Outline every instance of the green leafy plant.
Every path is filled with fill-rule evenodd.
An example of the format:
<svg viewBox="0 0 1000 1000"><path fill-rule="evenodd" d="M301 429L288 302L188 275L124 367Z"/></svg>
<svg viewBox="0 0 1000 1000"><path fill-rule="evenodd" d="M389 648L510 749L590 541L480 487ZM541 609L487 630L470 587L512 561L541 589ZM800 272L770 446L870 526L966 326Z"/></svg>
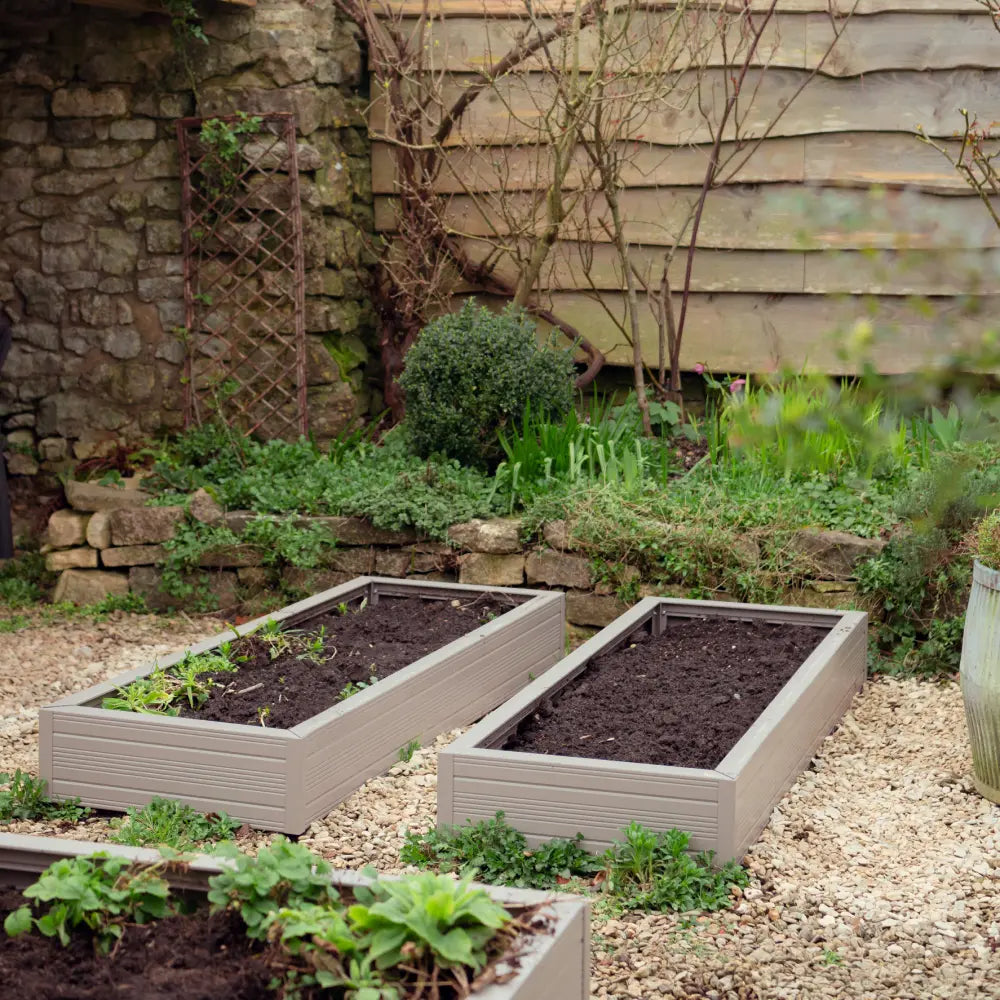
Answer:
<svg viewBox="0 0 1000 1000"><path fill-rule="evenodd" d="M458 882L446 876L426 873L395 881L373 881L370 885L354 888L356 904L348 908L348 922L360 936L360 947L364 948L378 969L404 964L425 968L467 966L477 971L486 964L486 944L510 921L510 915L482 889L471 887L467 880Z"/></svg>
<svg viewBox="0 0 1000 1000"><path fill-rule="evenodd" d="M423 834L407 833L400 857L404 863L472 877L489 884L544 889L552 889L572 878L589 878L601 871L603 867L597 859L580 847L581 835L573 839L554 839L530 851L523 834L506 823L502 812L498 812L494 818L460 826L440 827Z"/></svg>
<svg viewBox="0 0 1000 1000"><path fill-rule="evenodd" d="M401 748L398 753L398 759L400 762L407 763L411 761L416 751L420 749L420 740L415 738Z"/></svg>
<svg viewBox="0 0 1000 1000"><path fill-rule="evenodd" d="M110 839L115 843L133 846L155 846L166 845L178 851L187 851L203 843L230 839L241 824L224 813L203 814L188 805L175 800L156 797L143 807L128 807L125 818L112 822L115 829Z"/></svg>
<svg viewBox="0 0 1000 1000"><path fill-rule="evenodd" d="M405 357L405 370L398 380L407 397L406 433L416 453L424 457L439 453L473 466L488 466L501 457L496 432L520 420L527 406L536 414L564 415L571 408L573 369L570 352L538 349L535 326L525 315L510 307L498 315L468 299L459 313L445 315L429 323Z"/></svg>
<svg viewBox="0 0 1000 1000"><path fill-rule="evenodd" d="M45 780L35 778L17 768L13 774L0 773L0 824L17 820L62 820L70 822L77 822L89 815L91 810L81 806L79 798L73 798L56 801L47 797Z"/></svg>
<svg viewBox="0 0 1000 1000"><path fill-rule="evenodd" d="M731 904L731 886L746 886L749 881L746 871L732 860L717 870L713 870L711 852L700 852L693 856L687 853L691 835L674 829L663 832L654 832L633 821L625 830L625 841L611 846L603 857L607 867L606 891L624 909L667 910L676 911L721 909Z"/></svg>
<svg viewBox="0 0 1000 1000"><path fill-rule="evenodd" d="M331 869L328 863L312 854L306 847L277 836L269 846L261 848L256 857L245 855L234 849L226 854L232 861L232 867L210 878L208 897L214 911L231 908L241 914L250 938L261 939L267 936L267 917L283 908L295 909L306 904L329 903L337 898L330 881Z"/></svg>
<svg viewBox="0 0 1000 1000"><path fill-rule="evenodd" d="M24 890L24 895L45 912L36 918L28 905L9 913L4 924L5 932L12 937L28 932L34 926L45 936L58 937L64 946L69 944L71 930L86 927L93 933L96 947L106 953L122 935L126 924L132 922L141 924L167 915L169 889L166 881L151 868L132 868L127 860L96 855L91 858L62 859L50 866L33 885Z"/></svg>

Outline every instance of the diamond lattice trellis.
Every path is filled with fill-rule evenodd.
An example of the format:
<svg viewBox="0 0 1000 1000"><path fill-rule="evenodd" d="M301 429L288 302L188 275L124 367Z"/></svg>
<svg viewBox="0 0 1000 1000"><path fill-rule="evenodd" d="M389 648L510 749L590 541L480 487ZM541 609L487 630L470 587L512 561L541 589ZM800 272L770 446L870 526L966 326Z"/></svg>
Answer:
<svg viewBox="0 0 1000 1000"><path fill-rule="evenodd" d="M212 119L182 119L177 123L182 182L184 276L187 339L186 386L186 424L196 426L217 415L243 433L275 438L307 433L303 244L294 117L289 113L251 115L240 114Z"/></svg>

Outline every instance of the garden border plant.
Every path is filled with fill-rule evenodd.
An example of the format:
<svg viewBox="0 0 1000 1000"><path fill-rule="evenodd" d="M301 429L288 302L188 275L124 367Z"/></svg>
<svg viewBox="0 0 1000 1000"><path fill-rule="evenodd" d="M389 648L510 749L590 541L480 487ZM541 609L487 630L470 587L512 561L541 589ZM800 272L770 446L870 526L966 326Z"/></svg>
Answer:
<svg viewBox="0 0 1000 1000"><path fill-rule="evenodd" d="M563 653L565 596L560 592L422 582L374 577L360 577L194 645L185 650L43 707L39 715L39 768L53 798L78 795L85 804L119 810L146 803L155 796L176 798L202 811L221 811L257 827L299 833L374 775L390 767L410 740L428 742L440 733L475 721L557 662ZM490 593L524 598L524 603L290 729L215 722L192 718L142 714L100 708L101 701L132 681L172 669L190 657L217 651L226 643L274 621L298 626L346 602L398 596L443 600Z"/></svg>
<svg viewBox="0 0 1000 1000"><path fill-rule="evenodd" d="M656 830L675 828L691 833L693 850L712 850L721 863L741 856L766 824L773 807L847 709L866 677L866 614L852 611L823 611L790 607L646 598L440 752L438 768L438 824L446 826L487 818L500 809L527 836L529 845L550 837L571 837L582 831L587 848L608 847L633 820ZM648 623L656 635L669 625L670 617L688 618L701 616L825 626L828 633L714 770L518 752L501 749L520 721L536 711L538 705L583 672L593 657L622 643Z"/></svg>

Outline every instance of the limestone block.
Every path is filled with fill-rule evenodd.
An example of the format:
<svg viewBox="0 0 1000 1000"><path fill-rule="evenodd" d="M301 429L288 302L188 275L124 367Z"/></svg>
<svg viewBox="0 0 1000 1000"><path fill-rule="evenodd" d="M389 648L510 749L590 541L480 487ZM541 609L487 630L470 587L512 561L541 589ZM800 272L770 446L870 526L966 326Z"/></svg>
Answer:
<svg viewBox="0 0 1000 1000"><path fill-rule="evenodd" d="M114 510L110 512L111 542L117 546L131 546L163 542L173 537L176 525L183 520L185 514L183 507L139 507Z"/></svg>
<svg viewBox="0 0 1000 1000"><path fill-rule="evenodd" d="M370 575L375 569L375 550L370 547L347 547L335 549L323 557L323 567L351 576Z"/></svg>
<svg viewBox="0 0 1000 1000"><path fill-rule="evenodd" d="M208 568L239 567L249 567L262 565L264 553L257 547L249 545L232 545L205 551L199 559L199 566Z"/></svg>
<svg viewBox="0 0 1000 1000"><path fill-rule="evenodd" d="M582 591L569 591L566 595L566 619L576 625L602 627L608 625L628 609L630 605L612 596L604 596Z"/></svg>
<svg viewBox="0 0 1000 1000"><path fill-rule="evenodd" d="M42 439L38 443L38 452L41 459L46 462L58 462L68 457L68 443L65 438L55 437L47 437Z"/></svg>
<svg viewBox="0 0 1000 1000"><path fill-rule="evenodd" d="M128 567L140 565L151 565L163 562L167 554L162 545L148 545L124 546L103 549L100 557L103 565L107 567Z"/></svg>
<svg viewBox="0 0 1000 1000"><path fill-rule="evenodd" d="M67 501L74 509L84 511L108 511L122 508L143 507L149 498L149 494L136 489L100 486L94 483L69 480L64 484ZM85 420L86 416L81 416L80 421Z"/></svg>
<svg viewBox="0 0 1000 1000"><path fill-rule="evenodd" d="M409 548L375 551L375 573L382 576L405 577L411 574L420 574L439 570L441 561L439 556L429 553L420 552Z"/></svg>
<svg viewBox="0 0 1000 1000"><path fill-rule="evenodd" d="M54 512L50 517L48 522L47 537L48 544L54 548L66 548L85 544L88 515L72 510L63 509Z"/></svg>
<svg viewBox="0 0 1000 1000"><path fill-rule="evenodd" d="M567 520L556 520L545 524L542 530L545 543L559 551L564 551L570 548L570 538L573 526Z"/></svg>
<svg viewBox="0 0 1000 1000"><path fill-rule="evenodd" d="M94 570L67 569L63 571L56 585L53 595L53 601L57 603L67 602L79 605L87 605L97 603L109 595L123 596L129 592L129 581L125 574Z"/></svg>
<svg viewBox="0 0 1000 1000"><path fill-rule="evenodd" d="M526 563L527 578L529 583L544 583L550 585L584 590L590 587L592 579L591 562L583 557L564 554L552 551L535 551L528 555Z"/></svg>
<svg viewBox="0 0 1000 1000"><path fill-rule="evenodd" d="M490 520L477 519L451 526L448 531L449 538L463 548L473 552L479 552L495 554L513 554L521 551L520 533L521 523L519 519L511 518L495 518Z"/></svg>
<svg viewBox="0 0 1000 1000"><path fill-rule="evenodd" d="M103 87L93 90L80 87L68 87L56 90L52 97L52 114L57 117L78 118L87 118L109 116L122 117L127 113L128 105L126 94L121 88Z"/></svg>
<svg viewBox="0 0 1000 1000"><path fill-rule="evenodd" d="M342 544L352 546L385 545L398 545L411 544L417 540L414 531L394 531L376 528L364 518L341 516L299 518L296 523L303 527L315 524L323 525L328 529L332 537Z"/></svg>
<svg viewBox="0 0 1000 1000"><path fill-rule="evenodd" d="M77 568L81 569L96 568L98 564L98 555L96 550L87 547L70 549L48 553L46 557L46 569L50 572L58 572L64 570Z"/></svg>
<svg viewBox="0 0 1000 1000"><path fill-rule="evenodd" d="M91 516L86 528L86 541L89 546L101 550L111 547L110 516L109 511L103 510L95 513Z"/></svg>
<svg viewBox="0 0 1000 1000"><path fill-rule="evenodd" d="M175 609L193 605L198 597L178 598L165 593L160 589L162 580L162 570L151 566L134 566L129 570L128 579L130 590L143 597L148 607L155 611ZM202 585L219 609L226 610L235 608L238 603L236 588L237 579L235 572L226 570L212 573L196 574L187 579L200 591Z"/></svg>
<svg viewBox="0 0 1000 1000"><path fill-rule="evenodd" d="M608 566L611 579L604 579L597 582L594 587L594 593L601 595L614 594L620 587L638 580L641 572L635 566L619 565L615 567Z"/></svg>
<svg viewBox="0 0 1000 1000"><path fill-rule="evenodd" d="M38 473L39 469L38 463L32 456L18 452L10 453L6 458L6 462L7 472L11 475L21 475L32 476Z"/></svg>
<svg viewBox="0 0 1000 1000"><path fill-rule="evenodd" d="M855 565L862 560L879 554L885 546L885 542L879 539L868 539L847 532L823 530L805 529L795 532L790 540L790 547L810 564L814 576L829 580L839 580L850 578L853 574Z"/></svg>
<svg viewBox="0 0 1000 1000"><path fill-rule="evenodd" d="M473 552L460 557L459 583L496 586L518 586L524 583L525 560L523 555L507 555Z"/></svg>
<svg viewBox="0 0 1000 1000"><path fill-rule="evenodd" d="M188 503L188 511L195 520L207 524L220 524L224 519L224 513L222 508L205 488L199 488L190 497Z"/></svg>

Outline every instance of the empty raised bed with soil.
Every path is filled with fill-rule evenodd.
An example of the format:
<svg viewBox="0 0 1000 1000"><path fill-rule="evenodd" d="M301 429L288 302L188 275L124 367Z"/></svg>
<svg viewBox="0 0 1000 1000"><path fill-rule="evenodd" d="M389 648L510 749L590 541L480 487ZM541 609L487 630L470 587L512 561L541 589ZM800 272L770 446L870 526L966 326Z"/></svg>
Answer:
<svg viewBox="0 0 1000 1000"><path fill-rule="evenodd" d="M413 740L423 744L440 733L470 723L498 705L558 661L564 650L564 596L560 593L362 577L194 645L181 652L65 698L39 711L40 772L54 798L78 796L88 806L117 810L146 803L154 796L177 798L203 811L223 811L258 828L299 833L374 775L383 772ZM104 709L101 703L131 682L180 663L187 653L201 654L260 629L269 619L315 635L324 624L323 652L310 657L297 647L287 662L255 654L234 674L218 675L227 686L216 688L202 709L174 717ZM355 629L365 616L338 615L341 605L352 607L363 601L374 618L373 631L366 638ZM403 612L415 599L426 603L431 615L406 621ZM304 695L294 684L295 673L308 678ZM400 614L385 616L383 601ZM354 632L341 640L340 627Z"/></svg>
<svg viewBox="0 0 1000 1000"><path fill-rule="evenodd" d="M49 984L66 997L104 995L117 989L130 995L181 1000L211 996L237 997L249 1000L276 996L267 985L277 970L249 942L238 919L225 912L212 917L203 912L128 928L112 957L96 955L93 946L81 939L64 948L58 940L34 934L7 943L0 965L8 988L18 995L57 995L45 990ZM525 890L484 887L496 901L513 912L533 907L533 932L521 934L497 965L500 982L484 985L470 996L476 1000L587 1000L589 996L589 906L584 898ZM141 864L163 863L158 851L85 842L0 834L0 919L23 902L16 890L32 883L52 862L69 857L87 857L99 852L127 858ZM187 865L172 865L161 872L173 888L201 892L226 862L199 856ZM354 872L333 872L331 881L345 892L370 881Z"/></svg>
<svg viewBox="0 0 1000 1000"><path fill-rule="evenodd" d="M741 604L647 598L565 658L561 663L472 728L439 754L438 823L451 824L491 817L498 809L533 842L583 833L589 849L606 848L632 819L658 830L676 827L692 834L692 849L715 851L720 861L741 856L767 823L772 809L843 715L865 678L867 616L862 613Z"/></svg>

